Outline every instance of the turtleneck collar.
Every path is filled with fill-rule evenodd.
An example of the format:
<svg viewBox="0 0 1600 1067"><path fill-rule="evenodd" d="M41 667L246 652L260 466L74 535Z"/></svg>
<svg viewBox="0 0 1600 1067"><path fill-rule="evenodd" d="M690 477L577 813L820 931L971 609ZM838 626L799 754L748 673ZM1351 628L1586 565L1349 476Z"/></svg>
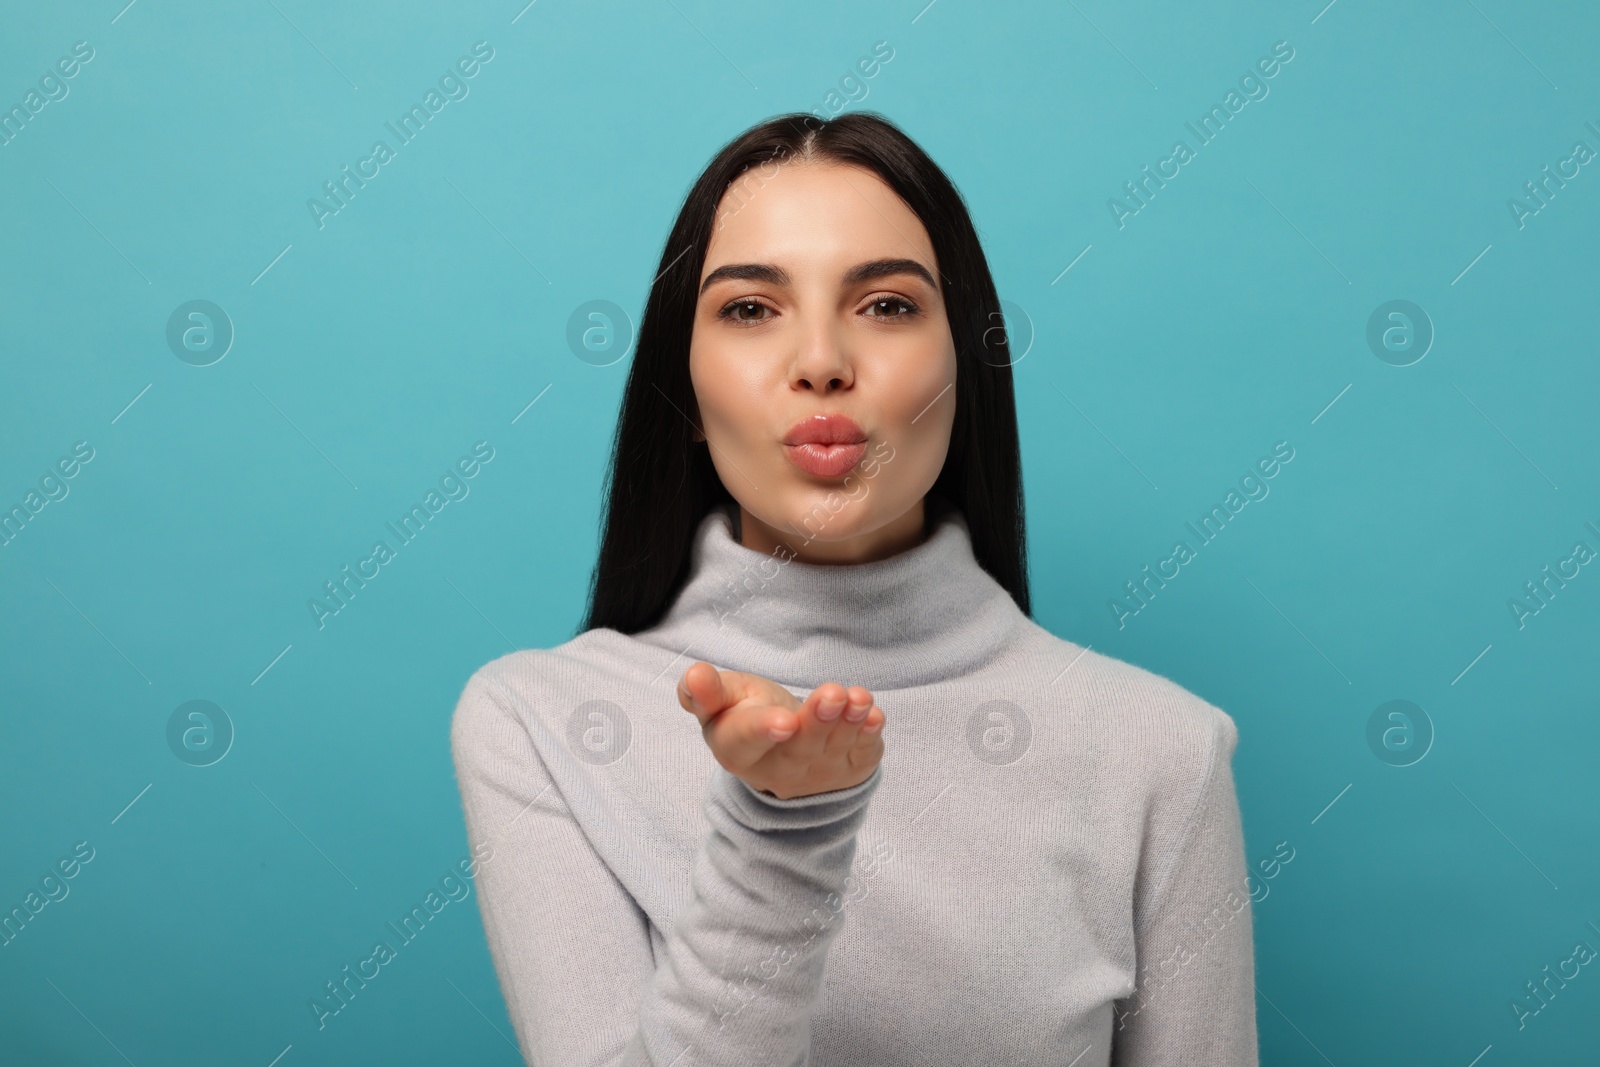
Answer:
<svg viewBox="0 0 1600 1067"><path fill-rule="evenodd" d="M964 515L935 494L927 497L930 533L921 544L881 560L857 564L810 564L745 547L734 538L737 504L723 503L703 517L694 538L687 581L660 623L636 635L636 639L715 666L762 675L790 688L810 689L827 681L878 689L900 689L960 677L996 657L1013 641L1026 618L1006 591L975 560Z"/></svg>

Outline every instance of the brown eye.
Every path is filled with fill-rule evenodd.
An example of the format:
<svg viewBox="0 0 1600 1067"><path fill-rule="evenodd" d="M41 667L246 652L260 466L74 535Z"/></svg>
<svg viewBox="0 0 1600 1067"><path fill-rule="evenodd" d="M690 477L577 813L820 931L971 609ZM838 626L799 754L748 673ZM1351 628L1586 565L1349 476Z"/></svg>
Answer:
<svg viewBox="0 0 1600 1067"><path fill-rule="evenodd" d="M769 309L763 304L757 301L743 300L728 304L718 312L718 317L722 319L747 324L758 323L762 321L761 312Z"/></svg>
<svg viewBox="0 0 1600 1067"><path fill-rule="evenodd" d="M875 309L889 309L889 313L883 314L873 314L868 317L895 318L907 318L919 312L915 305L900 297L883 297L872 302L869 307Z"/></svg>

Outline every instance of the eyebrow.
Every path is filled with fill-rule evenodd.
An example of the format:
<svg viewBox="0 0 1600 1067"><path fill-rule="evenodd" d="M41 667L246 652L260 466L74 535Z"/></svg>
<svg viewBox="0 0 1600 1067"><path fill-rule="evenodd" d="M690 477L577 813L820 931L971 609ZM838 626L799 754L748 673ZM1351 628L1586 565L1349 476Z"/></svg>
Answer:
<svg viewBox="0 0 1600 1067"><path fill-rule="evenodd" d="M883 277L907 273L920 279L933 288L937 288L933 278L925 267L910 258L872 260L858 265L846 272L843 280L846 285L853 285ZM723 265L708 274L699 290L702 295L717 281L725 279L760 281L779 286L790 285L789 275L780 268L769 264L748 263Z"/></svg>

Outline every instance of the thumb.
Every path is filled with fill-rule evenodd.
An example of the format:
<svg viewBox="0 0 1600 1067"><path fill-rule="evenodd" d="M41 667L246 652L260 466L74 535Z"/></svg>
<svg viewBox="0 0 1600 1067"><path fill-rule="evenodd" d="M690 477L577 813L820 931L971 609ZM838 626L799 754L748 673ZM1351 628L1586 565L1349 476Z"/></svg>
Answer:
<svg viewBox="0 0 1600 1067"><path fill-rule="evenodd" d="M735 702L735 694L731 692L720 671L709 663L697 661L686 670L678 686L679 703L705 724Z"/></svg>

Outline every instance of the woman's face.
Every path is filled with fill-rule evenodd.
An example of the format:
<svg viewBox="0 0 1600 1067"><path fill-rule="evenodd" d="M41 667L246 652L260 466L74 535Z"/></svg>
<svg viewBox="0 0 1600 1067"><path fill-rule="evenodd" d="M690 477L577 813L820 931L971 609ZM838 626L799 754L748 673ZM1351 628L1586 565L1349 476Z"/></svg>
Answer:
<svg viewBox="0 0 1600 1067"><path fill-rule="evenodd" d="M944 465L954 420L956 359L930 236L914 212L872 172L856 166L790 161L768 178L752 167L721 201L702 273L690 351L690 371L703 432L718 476L741 507L742 544L767 553L786 544L802 562L851 563L881 559L922 541L923 499ZM795 436L826 426L822 442L795 444Z"/></svg>

